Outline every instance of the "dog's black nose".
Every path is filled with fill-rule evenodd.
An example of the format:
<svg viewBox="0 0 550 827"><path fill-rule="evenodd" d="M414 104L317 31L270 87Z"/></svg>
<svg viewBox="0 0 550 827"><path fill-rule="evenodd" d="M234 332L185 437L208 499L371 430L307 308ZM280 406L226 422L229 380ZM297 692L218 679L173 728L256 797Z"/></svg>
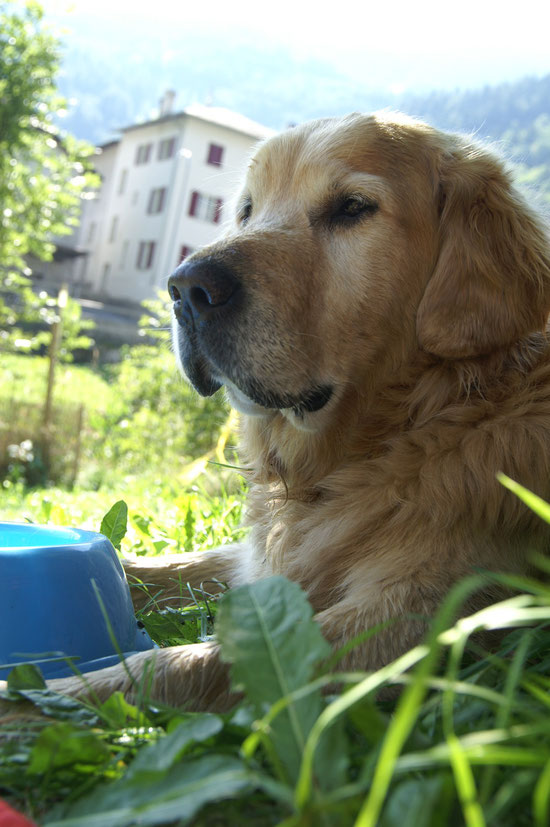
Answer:
<svg viewBox="0 0 550 827"><path fill-rule="evenodd" d="M215 311L219 312L229 307L240 288L240 284L234 273L224 264L212 258L207 258L182 263L170 277L168 283L168 291L175 304L175 311L178 319L190 311L194 318L203 320L210 316Z"/></svg>

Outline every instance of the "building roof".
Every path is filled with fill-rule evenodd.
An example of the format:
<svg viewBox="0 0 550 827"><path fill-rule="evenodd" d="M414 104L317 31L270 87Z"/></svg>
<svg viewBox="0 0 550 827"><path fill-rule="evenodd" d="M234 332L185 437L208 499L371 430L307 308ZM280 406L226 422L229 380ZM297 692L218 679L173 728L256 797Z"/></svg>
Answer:
<svg viewBox="0 0 550 827"><path fill-rule="evenodd" d="M275 134L275 130L260 124L250 119L245 116L222 107L214 107L196 103L189 106L184 110L185 114L241 132L253 137L261 139L268 138Z"/></svg>
<svg viewBox="0 0 550 827"><path fill-rule="evenodd" d="M108 141L101 144L99 144L97 148L103 151L104 151L110 148L119 144L121 140L117 139L112 139Z"/></svg>
<svg viewBox="0 0 550 827"><path fill-rule="evenodd" d="M266 127L242 115L221 107L198 104L193 104L178 112L171 113L140 123L136 123L121 129L122 133L161 123L191 117L218 125L247 135L257 139L265 139L275 134L275 130Z"/></svg>

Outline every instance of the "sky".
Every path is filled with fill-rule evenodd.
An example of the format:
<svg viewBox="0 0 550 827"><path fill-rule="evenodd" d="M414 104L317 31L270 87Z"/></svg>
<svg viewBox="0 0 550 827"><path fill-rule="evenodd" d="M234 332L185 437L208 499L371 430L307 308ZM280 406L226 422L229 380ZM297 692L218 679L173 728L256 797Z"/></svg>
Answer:
<svg viewBox="0 0 550 827"><path fill-rule="evenodd" d="M336 66L339 71L378 87L392 90L471 87L493 84L529 75L550 74L550 3L543 0L521 0L496 2L485 0L377 0L332 0L323 7L322 0L272 0L271 4L261 0L187 0L180 4L170 0L158 0L141 4L135 0L44 0L46 11L69 23L76 17L91 16L120 25L121 38L136 19L156 26L165 22L167 31L195 29L204 38L211 29L224 31L227 37L237 39L247 33L257 42L278 43L286 46L298 57L319 58Z"/></svg>

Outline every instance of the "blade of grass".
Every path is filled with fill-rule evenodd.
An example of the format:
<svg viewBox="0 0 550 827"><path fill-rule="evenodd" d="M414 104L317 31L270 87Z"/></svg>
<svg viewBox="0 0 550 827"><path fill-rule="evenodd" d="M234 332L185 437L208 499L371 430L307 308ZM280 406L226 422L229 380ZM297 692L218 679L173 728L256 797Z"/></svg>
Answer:
<svg viewBox="0 0 550 827"><path fill-rule="evenodd" d="M448 685L443 692L442 701L442 712L443 730L449 750L450 762L457 792L464 817L466 827L485 827L485 821L479 801L473 772L466 755L462 749L454 727L455 686L467 639L467 633L463 633L462 637L457 638L451 646L447 668L447 675Z"/></svg>
<svg viewBox="0 0 550 827"><path fill-rule="evenodd" d="M426 680L435 669L442 644L441 637L469 595L481 585L483 578L475 576L465 580L454 587L436 616L426 646L427 650L426 655L417 667L413 681L404 691L383 743L376 766L370 791L360 811L355 823L355 827L376 827L379 817L391 780L397 758L416 721L418 711L427 690Z"/></svg>
<svg viewBox="0 0 550 827"><path fill-rule="evenodd" d="M550 822L550 759L549 759L540 775L534 790L533 797L533 810L535 822L535 827L546 827Z"/></svg>
<svg viewBox="0 0 550 827"><path fill-rule="evenodd" d="M499 707L496 712L495 721L495 729L503 729L507 727L511 717L514 695L520 682L522 672L525 661L531 640L532 636L528 631L522 638L506 675L504 690L504 694L505 704ZM480 788L480 800L484 803L488 802L491 794L492 785L496 770L496 767L488 767L483 775Z"/></svg>
<svg viewBox="0 0 550 827"><path fill-rule="evenodd" d="M497 478L501 484L513 493L546 522L550 524L550 504L540 497L502 473L498 473Z"/></svg>

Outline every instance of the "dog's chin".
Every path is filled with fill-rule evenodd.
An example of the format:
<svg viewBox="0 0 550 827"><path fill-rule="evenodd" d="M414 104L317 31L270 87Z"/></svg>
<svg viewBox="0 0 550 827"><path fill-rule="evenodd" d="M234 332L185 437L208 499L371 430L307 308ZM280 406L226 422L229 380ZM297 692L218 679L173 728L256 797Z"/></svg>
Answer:
<svg viewBox="0 0 550 827"><path fill-rule="evenodd" d="M265 394L259 393L255 400L245 393L230 380L223 380L225 385L229 403L237 410L246 415L254 417L273 415L277 410L293 425L299 430L308 431L317 431L320 425L320 421L316 414L331 407L330 403L334 398L333 389L329 386L320 386L311 391L296 397L284 397L278 398L271 393ZM257 385L253 384L253 392L258 393Z"/></svg>
<svg viewBox="0 0 550 827"><path fill-rule="evenodd" d="M265 416L273 413L273 409L267 408L259 404L248 397L230 380L225 380L225 387L228 400L231 406L241 413L250 416Z"/></svg>

